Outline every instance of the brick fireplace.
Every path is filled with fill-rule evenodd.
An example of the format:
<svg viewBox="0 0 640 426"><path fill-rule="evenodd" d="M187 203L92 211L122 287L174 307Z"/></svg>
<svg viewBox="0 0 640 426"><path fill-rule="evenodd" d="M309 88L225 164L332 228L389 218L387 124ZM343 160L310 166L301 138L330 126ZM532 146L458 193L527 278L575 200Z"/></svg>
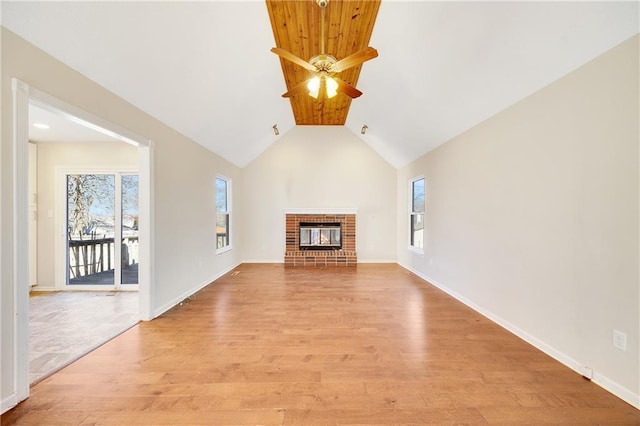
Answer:
<svg viewBox="0 0 640 426"><path fill-rule="evenodd" d="M285 212L286 222L286 233L285 266L305 266L309 267L328 266L356 266L357 262L356 247L356 217L355 210L349 211L336 211L322 212L301 210ZM341 249L327 249L317 250L300 248L300 228L302 223L304 228L316 223L321 229L323 224L331 224L332 228L339 224L341 231Z"/></svg>

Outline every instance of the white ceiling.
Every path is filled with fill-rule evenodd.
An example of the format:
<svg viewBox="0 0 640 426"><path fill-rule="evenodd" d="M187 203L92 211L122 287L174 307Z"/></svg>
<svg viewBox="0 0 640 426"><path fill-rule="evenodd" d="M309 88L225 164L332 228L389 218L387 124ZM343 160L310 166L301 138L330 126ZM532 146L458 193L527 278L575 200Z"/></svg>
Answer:
<svg viewBox="0 0 640 426"><path fill-rule="evenodd" d="M353 101L346 126L396 167L402 166L543 87L639 32L639 2L444 2L383 0L370 44L378 50L379 57L364 64L358 85L365 95ZM1 2L1 24L189 138L243 168L277 139L271 128L277 122L281 137L295 125L289 101L280 97L286 90L278 57L268 51L275 43L264 1L161 2ZM360 136L360 129L366 122L368 134Z"/></svg>
<svg viewBox="0 0 640 426"><path fill-rule="evenodd" d="M121 142L118 140L77 123L73 122L61 114L56 114L33 105L29 105L29 141L40 143L59 142L65 143L84 142ZM47 129L43 129L33 125L39 123L50 127Z"/></svg>

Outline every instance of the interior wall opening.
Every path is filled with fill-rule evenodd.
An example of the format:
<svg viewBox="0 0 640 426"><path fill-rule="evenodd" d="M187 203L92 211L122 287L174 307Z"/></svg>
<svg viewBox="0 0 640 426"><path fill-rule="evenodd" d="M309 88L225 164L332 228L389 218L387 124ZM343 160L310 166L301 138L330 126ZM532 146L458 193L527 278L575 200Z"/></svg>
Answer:
<svg viewBox="0 0 640 426"><path fill-rule="evenodd" d="M136 324L139 320L138 273L139 260L138 251L138 155L137 148L75 123L68 119L30 104L29 111L29 383L33 385Z"/></svg>
<svg viewBox="0 0 640 426"><path fill-rule="evenodd" d="M153 200L152 175L153 142L128 130L49 95L14 78L12 83L14 96L14 223L13 242L15 257L14 290L15 333L13 359L15 370L14 381L16 401L20 402L29 396L29 387L36 379L30 373L30 354L37 348L31 345L30 328L35 328L30 315L44 313L42 306L31 308L31 289L38 289L40 294L57 294L68 299L52 303L59 315L71 317L72 307L85 309L71 324L89 329L93 340L84 346L87 353L140 320L151 320L152 276L150 265L152 250L152 219L151 208ZM50 169L46 176L38 176L38 168L44 157L38 155L38 146L43 147L54 141L39 140L31 130L38 112L93 133L93 137L81 136L80 140L74 140L67 135L57 142L65 147L58 155L59 164L55 167L51 161L49 167L58 168L76 163L92 163L99 154L93 157L85 152L95 150L102 143L109 143L109 152L115 146L128 148L133 154L112 158L110 168L126 157L130 163L126 175L137 175L139 203L137 215L139 236L138 265L139 265L137 291L122 291L80 292L59 291L58 279L51 279L69 266L58 260L67 258L66 250L55 244L56 237L66 234L66 228L62 227L60 209L51 205L62 204L59 196L45 209L41 203L43 193L38 186L55 185L56 179ZM89 314L101 311L91 307L94 302L101 306L109 300L113 303L120 294L129 298L130 325L115 332L105 332L114 315L112 308L107 319L88 320ZM55 325L51 316L44 315L47 334L54 335L66 330L64 326ZM48 261L53 264L54 274L43 275L41 266ZM47 242L43 242L42 227L45 223L51 227ZM57 356L50 355L41 359L43 364L52 364ZM83 354L76 354L64 362L65 366ZM67 346L69 342L58 342L58 352L60 346ZM68 300L80 295L87 296L83 299ZM110 137L109 142L98 140L104 136ZM101 336L105 338L100 341L95 341ZM48 195L53 197L53 189ZM121 236L113 234L114 239ZM120 249L119 257L124 250Z"/></svg>

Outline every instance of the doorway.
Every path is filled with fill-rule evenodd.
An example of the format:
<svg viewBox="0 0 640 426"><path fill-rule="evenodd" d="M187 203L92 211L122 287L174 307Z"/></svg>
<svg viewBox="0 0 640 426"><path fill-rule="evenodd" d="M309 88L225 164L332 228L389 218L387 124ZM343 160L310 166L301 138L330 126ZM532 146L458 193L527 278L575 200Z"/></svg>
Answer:
<svg viewBox="0 0 640 426"><path fill-rule="evenodd" d="M18 403L29 396L29 267L29 201L28 178L29 106L33 105L65 118L100 133L105 134L135 147L138 153L138 187L139 207L138 246L139 268L137 273L139 296L138 320L151 320L151 294L153 277L151 273L152 219L151 211L152 201L152 161L153 147L152 142L116 125L53 97L14 78L13 82L14 102L14 159L15 169L14 192L15 196L14 225L14 249L16 260L14 279L16 323L16 336L13 355L16 368L15 382ZM118 263L121 270L123 265ZM121 238L122 233L116 237Z"/></svg>
<svg viewBox="0 0 640 426"><path fill-rule="evenodd" d="M65 228L64 251L66 255L64 284L67 290L92 289L137 290L139 278L139 176L135 173L118 171L114 172L95 172L91 171L75 172L66 171L63 178L65 203Z"/></svg>
<svg viewBox="0 0 640 426"><path fill-rule="evenodd" d="M130 145L74 123L62 117L30 104L29 109L29 137L30 161L29 168L30 234L35 230L36 238L30 244L30 272L29 314L29 383L33 385L135 325L139 321L137 288L139 259L138 228L139 219L138 198L138 150ZM124 246L116 244L119 239Z"/></svg>

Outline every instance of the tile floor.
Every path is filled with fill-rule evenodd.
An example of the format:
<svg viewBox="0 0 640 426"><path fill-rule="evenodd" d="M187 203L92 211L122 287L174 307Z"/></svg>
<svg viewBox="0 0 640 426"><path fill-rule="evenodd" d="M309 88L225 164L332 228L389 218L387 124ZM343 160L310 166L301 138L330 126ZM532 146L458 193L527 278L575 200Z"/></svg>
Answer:
<svg viewBox="0 0 640 426"><path fill-rule="evenodd" d="M138 320L138 292L110 292L67 291L63 292L30 292L30 331L29 354L30 383L35 384L136 324Z"/></svg>

